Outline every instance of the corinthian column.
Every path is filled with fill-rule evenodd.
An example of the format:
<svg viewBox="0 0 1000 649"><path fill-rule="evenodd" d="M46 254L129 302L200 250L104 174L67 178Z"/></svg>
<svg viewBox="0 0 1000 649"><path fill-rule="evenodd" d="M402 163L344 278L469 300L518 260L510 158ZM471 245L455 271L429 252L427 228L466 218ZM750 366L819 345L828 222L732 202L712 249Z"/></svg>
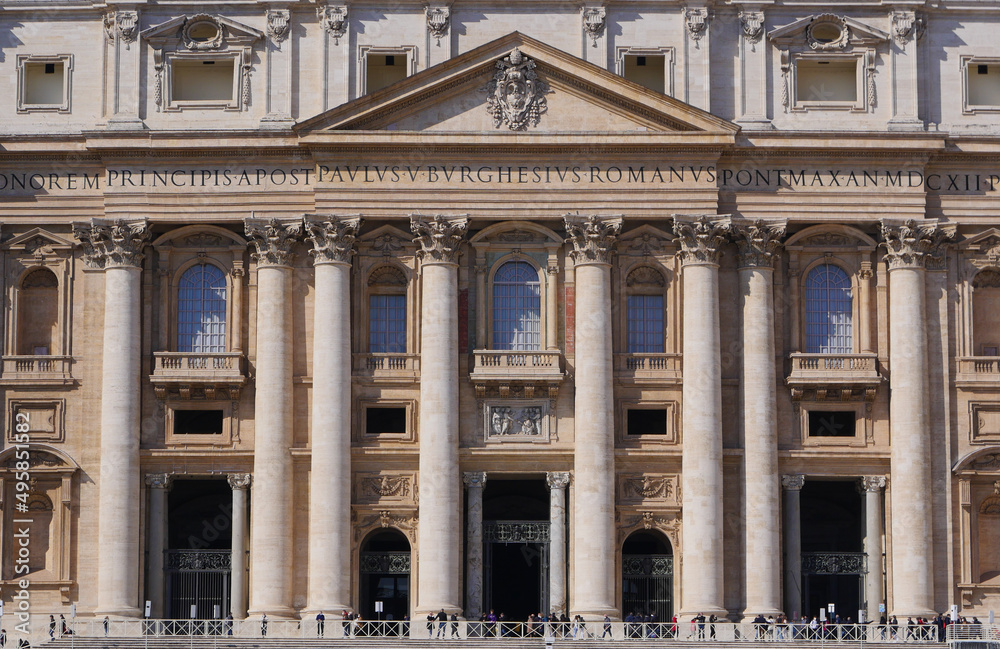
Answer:
<svg viewBox="0 0 1000 649"><path fill-rule="evenodd" d="M293 347L291 302L288 298L293 294L292 249L302 229L302 222L290 222L247 220L244 229L254 248L252 255L257 267L257 304L255 406L254 481L251 502L251 564L250 615L268 614L273 617L290 617L292 613L293 498L291 446L293 421L292 362Z"/></svg>
<svg viewBox="0 0 1000 649"><path fill-rule="evenodd" d="M742 300L743 372L741 383L744 427L744 509L746 606L744 616L779 614L781 610L781 561L779 527L774 523L780 519L780 502L777 445L775 386L776 382L773 303L773 259L785 230L784 224L770 226L759 220L753 224L733 224L739 254L739 277Z"/></svg>
<svg viewBox="0 0 1000 649"><path fill-rule="evenodd" d="M468 501L466 521L467 530L466 567L466 617L470 620L477 620L482 613L483 595L483 541L482 537L483 507L483 492L486 481L486 472L466 472L463 477L468 496Z"/></svg>
<svg viewBox="0 0 1000 649"><path fill-rule="evenodd" d="M570 472L548 472L546 479L550 494L550 552L549 597L550 603L549 610L558 614L566 613L566 505L565 501L566 489L570 481Z"/></svg>
<svg viewBox="0 0 1000 649"><path fill-rule="evenodd" d="M98 584L96 615L119 616L138 616L140 612L137 603L139 587L138 568L141 562L139 551L139 515L140 483L139 467L141 330L140 321L141 293L141 250L150 235L145 221L94 222L76 226L74 232L84 245L84 261L92 267L103 268L105 277L103 354L102 359L100 461L99 477Z"/></svg>
<svg viewBox="0 0 1000 649"><path fill-rule="evenodd" d="M684 615L700 613L725 616L723 584L723 505L721 375L718 281L718 262L729 226L728 220L703 217L693 220L678 218L674 221L674 231L681 248L683 307L683 339L682 504L684 528L682 587L682 611Z"/></svg>
<svg viewBox="0 0 1000 649"><path fill-rule="evenodd" d="M164 554L167 544L168 492L173 475L165 473L146 474L145 481L150 493L148 519L148 555L147 592L151 605L150 618L161 620L164 616L165 583L164 578Z"/></svg>
<svg viewBox="0 0 1000 649"><path fill-rule="evenodd" d="M313 615L321 611L338 611L350 609L351 573L350 508L351 456L351 388L350 273L354 242L360 223L359 217L339 219L332 217L322 221L306 221L307 238L312 243L315 275L312 388L308 606Z"/></svg>
<svg viewBox="0 0 1000 649"><path fill-rule="evenodd" d="M885 476L877 475L861 477L859 486L865 497L865 511L866 519L864 547L867 558L868 571L865 576L865 593L867 621L879 621L879 606L883 601L883 592L882 529L883 525L882 504L882 492L887 482Z"/></svg>
<svg viewBox="0 0 1000 649"><path fill-rule="evenodd" d="M411 229L419 246L421 286L421 324L420 343L421 365L419 430L419 507L418 550L420 558L417 600L420 614L443 609L448 613L461 613L460 569L461 543L460 511L462 482L459 474L458 307L458 253L467 225L466 217L456 217L411 215Z"/></svg>
<svg viewBox="0 0 1000 649"><path fill-rule="evenodd" d="M893 613L898 617L934 616L933 548L934 542L930 503L932 499L931 446L927 394L927 338L925 328L925 263L928 256L935 256L947 235L934 224L918 225L911 219L902 225L881 224L889 272L890 420L892 487L891 494L892 556L906 562L905 566L897 563L893 571Z"/></svg>
<svg viewBox="0 0 1000 649"><path fill-rule="evenodd" d="M248 473L228 474L227 479L232 491L232 519L230 611L235 619L240 620L245 619L247 615L247 584L248 506L248 491L252 482L252 475Z"/></svg>
<svg viewBox="0 0 1000 649"><path fill-rule="evenodd" d="M577 298L574 425L575 433L574 472L576 476L573 523L574 579L571 606L574 612L590 618L600 618L607 614L616 615L614 565L615 550L614 507L614 443L611 302L611 259L622 219L567 215L564 219L575 267Z"/></svg>
<svg viewBox="0 0 1000 649"><path fill-rule="evenodd" d="M805 481L805 476L801 474L782 475L781 482L784 492L784 505L782 523L785 567L784 572L784 590L785 612L790 618L796 619L802 612L801 553L801 491Z"/></svg>

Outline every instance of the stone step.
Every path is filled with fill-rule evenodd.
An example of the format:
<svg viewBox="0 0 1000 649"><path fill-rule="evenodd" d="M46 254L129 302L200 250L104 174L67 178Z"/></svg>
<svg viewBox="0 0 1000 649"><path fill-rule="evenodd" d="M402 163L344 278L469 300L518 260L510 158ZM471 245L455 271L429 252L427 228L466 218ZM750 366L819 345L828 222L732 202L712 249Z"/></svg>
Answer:
<svg viewBox="0 0 1000 649"><path fill-rule="evenodd" d="M382 638L327 639L315 638L253 638L190 636L176 637L150 636L133 638L96 638L88 637L62 638L40 645L50 649L233 649L369 649L404 646L411 649L440 649L447 647L454 649L542 649L547 646L543 638L476 639L472 640L441 640ZM770 642L736 641L731 642L705 641L683 641L656 639L640 639L625 641L605 641L590 639L557 638L552 645L584 649L619 649L624 646L653 647L660 649L687 649L707 645L713 649L812 649L835 646L839 649L900 649L900 645L909 643L863 643L854 641ZM948 644L923 642L916 645L921 649L943 649Z"/></svg>

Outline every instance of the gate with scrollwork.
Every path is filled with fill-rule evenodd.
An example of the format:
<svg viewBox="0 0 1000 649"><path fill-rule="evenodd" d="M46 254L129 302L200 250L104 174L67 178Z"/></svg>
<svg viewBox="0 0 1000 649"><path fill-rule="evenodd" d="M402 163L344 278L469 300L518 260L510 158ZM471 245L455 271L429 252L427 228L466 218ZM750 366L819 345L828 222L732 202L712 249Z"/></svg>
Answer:
<svg viewBox="0 0 1000 649"><path fill-rule="evenodd" d="M813 582L818 578L846 578L845 581L857 581L857 600L859 604L865 603L864 578L868 571L867 554L862 552L802 552L801 557L801 571L803 582L803 612L813 615L819 607L825 607L832 600L837 599L835 590L820 601L812 601L817 599ZM844 610L844 617L856 615L857 611L851 607ZM826 579L834 584L835 580Z"/></svg>
<svg viewBox="0 0 1000 649"><path fill-rule="evenodd" d="M167 617L175 619L216 619L225 617L230 607L231 550L168 550L166 553Z"/></svg>
<svg viewBox="0 0 1000 649"><path fill-rule="evenodd" d="M409 613L409 578L411 566L410 552L386 551L362 551L360 555L359 570L361 574L361 614L367 619L384 619L401 620ZM382 611L376 611L375 602L382 602Z"/></svg>
<svg viewBox="0 0 1000 649"><path fill-rule="evenodd" d="M622 556L622 616L626 615L630 612L640 615L656 614L659 621L669 621L673 614L673 556L669 554L649 554L639 555L627 554Z"/></svg>
<svg viewBox="0 0 1000 649"><path fill-rule="evenodd" d="M483 523L484 559L485 568L484 595L485 610L496 609L496 613L504 612L509 620L524 621L528 612L546 614L549 606L549 559L550 525L548 521L488 521ZM521 577L533 574L537 569L537 589ZM504 597L511 583L517 583L516 591ZM536 591L538 596L536 602L534 596Z"/></svg>

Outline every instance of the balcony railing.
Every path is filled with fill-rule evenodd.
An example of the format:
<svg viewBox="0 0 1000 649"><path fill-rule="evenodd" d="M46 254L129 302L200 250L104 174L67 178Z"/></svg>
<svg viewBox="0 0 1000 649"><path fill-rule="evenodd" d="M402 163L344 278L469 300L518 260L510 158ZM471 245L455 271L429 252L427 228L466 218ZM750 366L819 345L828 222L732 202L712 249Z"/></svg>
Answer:
<svg viewBox="0 0 1000 649"><path fill-rule="evenodd" d="M420 370L420 358L418 354L395 353L365 353L354 355L354 375L370 378L373 382L414 382L419 380Z"/></svg>
<svg viewBox="0 0 1000 649"><path fill-rule="evenodd" d="M790 356L792 367L787 381L790 385L795 384L818 385L822 384L841 385L875 386L881 382L877 365L877 358L875 354L827 354L793 353Z"/></svg>
<svg viewBox="0 0 1000 649"><path fill-rule="evenodd" d="M471 375L472 381L523 381L530 382L549 381L561 381L564 375L561 365L561 353L557 350L511 351L476 350L474 354L474 367Z"/></svg>
<svg viewBox="0 0 1000 649"><path fill-rule="evenodd" d="M241 383L245 380L242 368L242 354L238 352L214 353L188 352L154 352L154 372L151 377L152 383Z"/></svg>
<svg viewBox="0 0 1000 649"><path fill-rule="evenodd" d="M975 356L973 357L959 357L958 362L958 372L956 378L956 383L1000 383L1000 357L994 356Z"/></svg>
<svg viewBox="0 0 1000 649"><path fill-rule="evenodd" d="M614 370L616 379L627 381L658 383L664 382L673 383L680 381L682 372L682 354L654 353L620 353L614 355Z"/></svg>
<svg viewBox="0 0 1000 649"><path fill-rule="evenodd" d="M66 384L72 382L71 370L72 356L30 355L3 356L2 383L7 384Z"/></svg>

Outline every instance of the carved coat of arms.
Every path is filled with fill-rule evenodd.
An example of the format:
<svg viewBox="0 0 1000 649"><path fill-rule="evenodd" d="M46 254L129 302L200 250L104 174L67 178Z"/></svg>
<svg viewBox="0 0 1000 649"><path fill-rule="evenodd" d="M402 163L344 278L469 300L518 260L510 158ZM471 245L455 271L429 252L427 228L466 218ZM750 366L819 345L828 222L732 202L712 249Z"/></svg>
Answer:
<svg viewBox="0 0 1000 649"><path fill-rule="evenodd" d="M547 111L546 95L549 91L548 84L539 78L535 68L535 62L525 57L516 47L508 56L496 63L497 71L484 90L488 93L487 100L487 110L492 115L494 126L498 128L503 124L507 124L510 130L526 130L529 123L533 126L538 124L541 114Z"/></svg>

